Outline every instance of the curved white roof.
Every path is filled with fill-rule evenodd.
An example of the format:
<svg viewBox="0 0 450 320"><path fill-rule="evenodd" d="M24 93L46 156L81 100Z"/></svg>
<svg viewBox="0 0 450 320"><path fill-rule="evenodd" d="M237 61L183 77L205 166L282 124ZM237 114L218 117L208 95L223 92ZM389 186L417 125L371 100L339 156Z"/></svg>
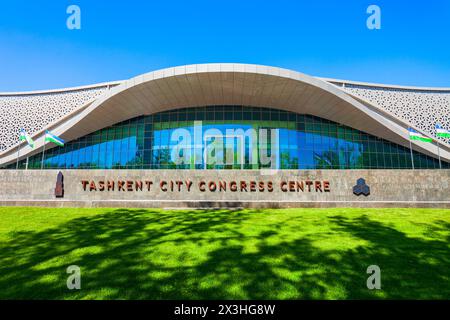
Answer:
<svg viewBox="0 0 450 320"><path fill-rule="evenodd" d="M158 70L123 81L76 88L23 93L0 93L0 119L2 127L0 142L0 165L15 161L18 139L18 131L21 126L31 133L36 142L35 151L22 144L20 153L22 157L37 153L43 144L44 129L50 129L66 140L72 140L102 128L133 117L183 107L214 105L244 105L276 108L299 113L311 114L346 125L402 145L409 145L407 128L412 127L428 136L434 136L434 125L437 121L446 128L450 128L450 88L417 88L370 84L312 77L292 70L251 64L214 63L182 66ZM416 150L435 156L437 152L435 145L414 141ZM442 140L441 157L450 161L450 145L448 140ZM34 121L33 114L39 117Z"/></svg>

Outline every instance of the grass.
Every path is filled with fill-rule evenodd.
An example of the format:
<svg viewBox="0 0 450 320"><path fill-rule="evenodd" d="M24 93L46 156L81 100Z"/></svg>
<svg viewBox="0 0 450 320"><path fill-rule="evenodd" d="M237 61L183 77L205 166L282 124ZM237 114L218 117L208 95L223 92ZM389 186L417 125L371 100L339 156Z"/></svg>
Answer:
<svg viewBox="0 0 450 320"><path fill-rule="evenodd" d="M270 210L173 210L8 208L2 207L0 213L0 299L284 299L376 299L380 298L419 299L450 299L450 210L435 209L300 209ZM382 290L368 290L366 268L374 264L381 268ZM81 290L68 290L66 267L77 264L81 269Z"/></svg>

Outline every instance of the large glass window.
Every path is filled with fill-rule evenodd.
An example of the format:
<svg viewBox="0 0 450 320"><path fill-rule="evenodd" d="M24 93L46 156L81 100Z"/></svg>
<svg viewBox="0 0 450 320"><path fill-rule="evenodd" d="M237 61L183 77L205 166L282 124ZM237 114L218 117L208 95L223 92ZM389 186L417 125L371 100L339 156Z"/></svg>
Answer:
<svg viewBox="0 0 450 320"><path fill-rule="evenodd" d="M187 108L131 119L103 129L68 143L63 147L54 147L45 151L44 168L56 169L242 169L274 168L279 169L407 169L412 168L410 149L342 125L310 115L298 114L273 109L237 106L212 106L208 107ZM414 167L430 169L440 168L438 159L413 151ZM42 153L28 158L28 169L41 169ZM450 168L450 163L442 161L442 168ZM20 162L20 168L26 168L26 160ZM15 168L17 164L11 164L9 168Z"/></svg>

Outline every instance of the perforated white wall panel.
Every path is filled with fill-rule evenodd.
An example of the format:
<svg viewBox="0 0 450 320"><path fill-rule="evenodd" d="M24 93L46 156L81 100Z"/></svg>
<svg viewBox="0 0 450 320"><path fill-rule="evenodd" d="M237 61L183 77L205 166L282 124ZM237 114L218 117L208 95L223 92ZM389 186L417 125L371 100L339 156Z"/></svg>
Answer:
<svg viewBox="0 0 450 320"><path fill-rule="evenodd" d="M439 91L417 90L371 87L348 84L344 85L346 91L367 101L389 112L398 118L407 121L412 125L435 137L436 137L435 128L435 124L440 123L445 129L450 129L450 92L446 91ZM450 139L439 138L439 140L450 145Z"/></svg>
<svg viewBox="0 0 450 320"><path fill-rule="evenodd" d="M19 132L22 127L31 135L67 115L75 109L84 105L93 99L104 93L107 88L107 87L90 88L73 91L63 92L21 95L0 96L0 152L18 143Z"/></svg>

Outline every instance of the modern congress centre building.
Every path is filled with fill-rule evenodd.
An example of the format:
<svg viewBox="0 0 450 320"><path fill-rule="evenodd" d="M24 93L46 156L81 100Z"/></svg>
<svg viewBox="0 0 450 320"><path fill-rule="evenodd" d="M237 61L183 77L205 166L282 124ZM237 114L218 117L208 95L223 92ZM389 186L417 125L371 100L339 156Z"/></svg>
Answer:
<svg viewBox="0 0 450 320"><path fill-rule="evenodd" d="M450 138L436 136L435 124L450 130L450 88L409 87L320 78L281 68L249 64L215 63L182 66L158 70L126 80L65 89L29 92L0 93L0 178L10 183L15 192L2 191L0 201L20 203L24 201L70 201L74 204L101 205L113 200L129 206L131 200L142 205L151 205L150 200L161 206L173 201L196 204L208 201L250 203L266 199L266 206L284 203L353 203L395 203L399 201L448 205L449 188L444 190L448 195L439 195L449 183L450 153ZM371 188L371 194L362 198L351 192L359 177ZM25 187L20 183L28 177L35 186L48 183L47 191L29 191L23 194L17 190ZM65 176L65 197L54 198L56 174L60 172ZM65 146L57 146L44 140L47 130L63 139ZM416 190L411 199L401 192L399 184L408 189L408 176ZM22 128L34 139L34 148L18 139ZM154 195L138 190L150 177L152 181ZM410 140L410 128L432 141ZM113 190L98 190L109 182L116 184ZM192 190L182 193L187 181L192 182ZM312 181L312 191L306 192L303 184ZM121 194L117 188L121 181L127 186ZM230 192L230 182L235 182L237 191ZM255 195L251 195L252 182L256 183ZM241 190L241 180L245 180L245 189ZM320 190L315 189L315 183L320 183ZM382 188L391 188L392 195ZM267 190L270 181L273 191Z"/></svg>

